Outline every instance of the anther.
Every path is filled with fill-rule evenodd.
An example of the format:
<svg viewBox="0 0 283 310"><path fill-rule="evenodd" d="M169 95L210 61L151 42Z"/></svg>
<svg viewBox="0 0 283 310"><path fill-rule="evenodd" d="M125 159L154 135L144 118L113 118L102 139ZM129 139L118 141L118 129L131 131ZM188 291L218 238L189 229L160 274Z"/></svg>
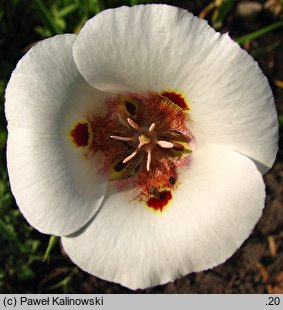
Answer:
<svg viewBox="0 0 283 310"><path fill-rule="evenodd" d="M124 159L122 163L126 163L132 159L137 153L138 151L137 150L135 151L127 157Z"/></svg>
<svg viewBox="0 0 283 310"><path fill-rule="evenodd" d="M147 149L147 163L146 168L148 172L150 171L151 157L151 149Z"/></svg>
<svg viewBox="0 0 283 310"><path fill-rule="evenodd" d="M111 134L110 138L115 140L124 141L131 141L134 139L131 137L124 137L112 135Z"/></svg>
<svg viewBox="0 0 283 310"><path fill-rule="evenodd" d="M127 120L131 127L133 127L133 128L138 130L139 128L138 124L130 118L127 118Z"/></svg>
<svg viewBox="0 0 283 310"><path fill-rule="evenodd" d="M158 142L157 140L157 144L163 148L173 148L174 146L174 144L170 142L162 140L159 140Z"/></svg>
<svg viewBox="0 0 283 310"><path fill-rule="evenodd" d="M149 128L149 132L152 132L154 129L156 124L154 123L152 123Z"/></svg>

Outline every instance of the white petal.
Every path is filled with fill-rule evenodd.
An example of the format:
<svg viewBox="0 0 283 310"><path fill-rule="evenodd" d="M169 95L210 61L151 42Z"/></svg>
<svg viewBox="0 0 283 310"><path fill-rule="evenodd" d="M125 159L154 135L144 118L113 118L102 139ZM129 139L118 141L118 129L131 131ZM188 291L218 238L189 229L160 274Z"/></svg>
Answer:
<svg viewBox="0 0 283 310"><path fill-rule="evenodd" d="M250 234L262 211L264 205L265 193L262 177L251 160L225 146L211 145L194 151L192 165L181 177L181 183L174 194L172 202L162 214L153 212L138 202L133 201L133 192L116 192L112 189L106 196L103 205L92 222L76 234L62 238L64 249L73 261L84 270L106 280L120 283L133 289L144 288L168 282L192 272L207 269L223 262L230 257Z"/></svg>
<svg viewBox="0 0 283 310"><path fill-rule="evenodd" d="M198 31L192 36L197 37L201 29L197 29L200 23L187 11L165 5L141 5L130 8L124 7L104 11L88 21L80 32L73 48L74 58L79 70L89 83L100 89L115 91L144 92L162 90L179 85L188 80L188 71L183 69L183 64L189 61L196 62L185 54L184 42L190 42L191 32ZM204 39L214 34L212 28ZM201 28L207 25L201 21ZM200 43L201 39L196 43Z"/></svg>
<svg viewBox="0 0 283 310"><path fill-rule="evenodd" d="M267 80L261 71L256 62L244 51L226 34L222 36L214 52L201 65L199 70L207 73L201 79L201 85L195 85L190 93L190 103L192 108L190 114L193 121L191 130L195 137L199 147L208 143L216 143L229 145L236 150L252 159L255 163L262 174L266 173L273 165L278 149L278 124L277 115L271 90Z"/></svg>
<svg viewBox="0 0 283 310"><path fill-rule="evenodd" d="M208 143L223 143L231 146L236 150L252 158L263 174L273 165L277 150L278 134L277 119L271 91L267 81L256 63L251 57L226 35L221 35L213 30L205 21L197 18L184 10L164 5L147 5L130 8L124 7L118 9L104 11L88 21L80 33L74 45L74 57L79 70L89 83L100 89L111 91L144 92L152 91L161 93L168 89L182 92L188 100L194 125L194 133L199 144Z"/></svg>
<svg viewBox="0 0 283 310"><path fill-rule="evenodd" d="M72 54L72 47L77 35L60 35L37 43L19 62L11 77L7 87L5 95L6 99L5 111L9 126L24 128L31 128L31 130L46 134L54 134L61 130L61 135L65 135L67 130L71 130L65 126L70 126L75 121L89 113L101 113L105 97L110 95L89 87L77 69Z"/></svg>
<svg viewBox="0 0 283 310"><path fill-rule="evenodd" d="M6 102L5 106L9 132L7 149L8 169L12 191L22 212L30 224L41 232L59 235L69 234L78 230L93 216L99 207L104 196L106 185L106 179L97 173L101 165L101 160L98 154L91 160L86 159L82 150L73 145L69 132L77 122L83 120L91 107L94 112L100 109L101 100L107 95L96 90L91 90L78 71L73 60L72 45L77 35L63 35L42 41L35 46L21 59L12 75L6 91Z"/></svg>

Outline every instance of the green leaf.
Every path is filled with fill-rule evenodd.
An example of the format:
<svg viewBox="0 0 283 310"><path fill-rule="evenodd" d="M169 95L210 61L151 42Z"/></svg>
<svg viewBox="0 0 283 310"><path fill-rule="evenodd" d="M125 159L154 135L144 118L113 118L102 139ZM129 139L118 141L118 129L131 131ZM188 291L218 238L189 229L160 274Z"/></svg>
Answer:
<svg viewBox="0 0 283 310"><path fill-rule="evenodd" d="M221 28L222 25L224 20L226 17L232 10L236 2L234 1L236 0L223 0L220 6L215 10L213 15L212 18L212 23L213 27L217 29Z"/></svg>
<svg viewBox="0 0 283 310"><path fill-rule="evenodd" d="M77 4L71 4L58 11L58 17L62 17L61 18L66 16L73 12L74 11L78 9L79 5Z"/></svg>
<svg viewBox="0 0 283 310"><path fill-rule="evenodd" d="M50 13L42 0L35 0L34 3L36 8L39 12L42 18L44 23L49 30L53 34L51 35L62 34L62 31L58 26L54 20L52 15Z"/></svg>
<svg viewBox="0 0 283 310"><path fill-rule="evenodd" d="M48 246L42 260L48 262L49 260L50 254L53 248L57 242L58 241L58 237L53 235L51 235L49 241Z"/></svg>
<svg viewBox="0 0 283 310"><path fill-rule="evenodd" d="M268 45L263 48L259 48L255 49L250 52L253 57L271 52L280 46L281 46L282 42L281 44L280 40L278 40L274 42L273 43Z"/></svg>
<svg viewBox="0 0 283 310"><path fill-rule="evenodd" d="M268 26L262 28L249 34L248 34L236 39L237 42L242 45L246 43L262 36L278 28L283 27L283 21L279 21Z"/></svg>
<svg viewBox="0 0 283 310"><path fill-rule="evenodd" d="M5 130L0 129L0 150L3 150L5 147L7 138L7 134Z"/></svg>
<svg viewBox="0 0 283 310"><path fill-rule="evenodd" d="M22 265L20 269L19 267L18 273L18 277L22 280L26 280L31 279L35 277L35 275L31 268L29 266L23 265Z"/></svg>

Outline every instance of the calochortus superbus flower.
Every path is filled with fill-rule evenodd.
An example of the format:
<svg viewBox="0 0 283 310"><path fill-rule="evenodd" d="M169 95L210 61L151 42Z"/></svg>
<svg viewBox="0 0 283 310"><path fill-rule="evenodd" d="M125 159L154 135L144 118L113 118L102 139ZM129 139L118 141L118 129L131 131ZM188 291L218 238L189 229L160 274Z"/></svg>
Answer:
<svg viewBox="0 0 283 310"><path fill-rule="evenodd" d="M11 187L20 209L30 224L43 233L61 236L64 249L71 259L84 270L101 278L120 283L133 289L143 288L165 283L192 272L207 269L223 262L230 257L249 235L261 214L264 205L265 191L262 176L273 164L277 150L277 119L271 90L257 63L226 34L222 35L214 31L207 23L184 10L164 5L145 5L104 11L88 21L78 35L61 35L39 42L21 59L13 73L6 92L6 114L8 122L8 165Z"/></svg>

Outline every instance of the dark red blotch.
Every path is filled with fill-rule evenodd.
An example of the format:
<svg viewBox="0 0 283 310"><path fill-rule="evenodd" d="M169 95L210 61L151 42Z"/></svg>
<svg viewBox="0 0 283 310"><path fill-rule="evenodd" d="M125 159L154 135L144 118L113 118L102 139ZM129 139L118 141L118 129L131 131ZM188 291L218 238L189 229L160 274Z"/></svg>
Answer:
<svg viewBox="0 0 283 310"><path fill-rule="evenodd" d="M163 96L167 98L172 102L177 105L182 109L188 109L188 107L184 99L180 94L173 92L163 92L162 95Z"/></svg>
<svg viewBox="0 0 283 310"><path fill-rule="evenodd" d="M168 204L169 200L173 199L172 198L172 196L171 191L163 191L159 193L159 198L157 198L153 197L148 200L147 203L150 208L152 208L157 211L162 211L164 207Z"/></svg>
<svg viewBox="0 0 283 310"><path fill-rule="evenodd" d="M88 145L89 143L89 137L88 124L86 123L78 123L75 127L71 132L71 136L75 144L79 147L83 147Z"/></svg>

